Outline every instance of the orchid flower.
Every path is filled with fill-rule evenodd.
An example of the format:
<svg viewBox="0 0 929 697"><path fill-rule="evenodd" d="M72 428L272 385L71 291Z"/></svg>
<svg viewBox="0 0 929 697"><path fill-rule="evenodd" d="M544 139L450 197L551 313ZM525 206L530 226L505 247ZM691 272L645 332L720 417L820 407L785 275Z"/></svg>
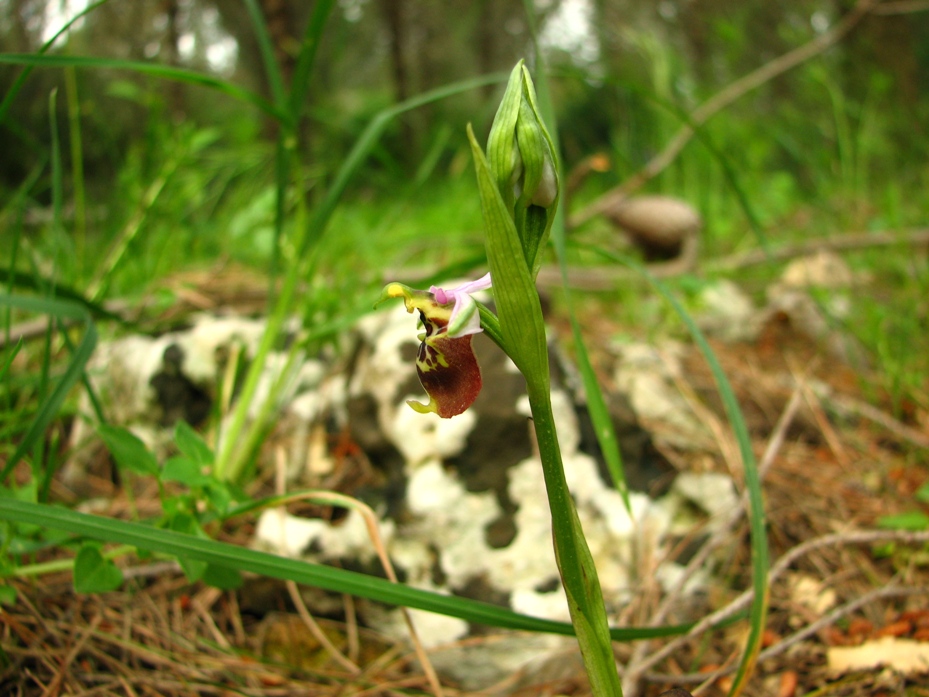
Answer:
<svg viewBox="0 0 929 697"><path fill-rule="evenodd" d="M425 331L418 337L421 342L416 359L416 367L420 380L430 399L427 405L412 400L407 403L416 411L422 413L434 412L444 419L460 414L473 404L481 389L482 380L478 363L471 344L472 335L482 331L477 305L471 294L491 287L490 273L481 278L449 290L434 286L427 291L412 289L400 283L391 283L386 286L378 303L389 298L403 297L407 312L418 311Z"/></svg>

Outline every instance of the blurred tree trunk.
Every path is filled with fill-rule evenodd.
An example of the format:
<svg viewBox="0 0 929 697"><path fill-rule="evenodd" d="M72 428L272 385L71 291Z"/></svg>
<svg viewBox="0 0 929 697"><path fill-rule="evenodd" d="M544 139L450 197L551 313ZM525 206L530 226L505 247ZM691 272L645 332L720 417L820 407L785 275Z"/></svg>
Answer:
<svg viewBox="0 0 929 697"><path fill-rule="evenodd" d="M398 102L406 100L410 95L408 70L404 54L404 48L406 44L406 29L404 20L405 0L382 0L380 7L389 34L390 44L391 65L395 91L395 98Z"/></svg>
<svg viewBox="0 0 929 697"><path fill-rule="evenodd" d="M401 102L407 99L410 95L409 73L405 53L407 49L407 29L406 22L407 16L405 0L381 0L379 8L387 29L389 39L391 68L394 90L395 102ZM400 118L401 137L409 149L405 151L415 158L419 145L412 123L410 114L404 114Z"/></svg>
<svg viewBox="0 0 929 697"><path fill-rule="evenodd" d="M35 4L27 0L13 0L12 6L9 11L11 24L11 29L10 33L12 40L11 52L23 53L32 51L32 42L27 27L29 20L29 15L35 14L35 8L29 6Z"/></svg>
<svg viewBox="0 0 929 697"><path fill-rule="evenodd" d="M261 7L272 44L274 48L275 56L286 86L290 85L296 63L297 51L300 43L295 8L288 0L261 0Z"/></svg>
<svg viewBox="0 0 929 697"><path fill-rule="evenodd" d="M168 65L176 67L180 65L180 53L179 48L180 34L179 21L180 7L179 0L162 0L162 9L166 18L166 29L162 47L164 59ZM173 118L177 121L183 120L186 114L186 107L183 86L179 81L169 81L166 86L168 90L168 108Z"/></svg>

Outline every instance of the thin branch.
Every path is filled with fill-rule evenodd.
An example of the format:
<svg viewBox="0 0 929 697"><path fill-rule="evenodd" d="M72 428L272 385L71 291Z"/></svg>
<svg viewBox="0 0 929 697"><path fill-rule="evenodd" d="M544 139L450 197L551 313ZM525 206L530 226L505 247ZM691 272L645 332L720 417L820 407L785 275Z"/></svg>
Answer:
<svg viewBox="0 0 929 697"><path fill-rule="evenodd" d="M681 127L662 152L655 156L637 173L581 210L569 217L568 227L575 227L609 209L663 171L677 156L694 135L695 127L699 127L717 113L747 93L826 50L844 38L854 26L878 4L878 0L859 0L855 7L831 28L807 43L773 60L730 84L691 112L688 124Z"/></svg>
<svg viewBox="0 0 929 697"><path fill-rule="evenodd" d="M785 652L792 646L802 641L862 607L878 600L929 594L929 587L921 586L885 586L869 592L844 604L798 631L760 653L759 661L772 658ZM651 682L671 683L680 684L701 683L707 679L708 673L694 673L679 675L648 673L642 677ZM712 679L735 672L735 667L726 667L711 674Z"/></svg>
<svg viewBox="0 0 929 697"><path fill-rule="evenodd" d="M929 229L924 228L899 232L889 230L870 232L846 233L834 236L810 239L794 245L789 245L766 252L762 248L731 255L707 264L706 270L711 272L730 271L774 261L782 261L824 250L835 251L848 251L887 246L906 245L929 245Z"/></svg>
<svg viewBox="0 0 929 697"><path fill-rule="evenodd" d="M732 254L717 260L710 260L701 265L701 270L708 274L734 271L762 264L787 260L825 250L840 252L899 245L929 245L929 228L901 231L886 231L845 233L810 239L797 244L788 245L768 251L758 249ZM614 289L618 283L638 277L635 273L623 267L610 265L568 269L568 286L577 290L598 291ZM560 287L562 282L561 273L557 267L545 266L539 271L538 282L541 287ZM679 274L683 271L679 265L664 262L647 266L649 272L656 277L665 278Z"/></svg>

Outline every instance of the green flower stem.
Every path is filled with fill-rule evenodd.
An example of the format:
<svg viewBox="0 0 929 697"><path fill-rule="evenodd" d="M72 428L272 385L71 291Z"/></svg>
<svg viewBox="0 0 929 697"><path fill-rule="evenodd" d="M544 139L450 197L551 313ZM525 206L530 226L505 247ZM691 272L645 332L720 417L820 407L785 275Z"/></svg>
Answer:
<svg viewBox="0 0 929 697"><path fill-rule="evenodd" d="M597 572L566 481L551 404L547 344L539 296L533 280L538 254L550 228L551 217L557 206L557 189L542 191L546 157L551 160L553 151L541 120L536 117L533 89L521 61L514 70L490 137L488 149L493 167L478 143L469 124L467 131L473 154L485 228L487 256L492 276L497 317L479 306L484 332L504 350L526 379L552 519L553 539L556 559L582 655L594 695L601 697L616 697L622 694ZM536 173L528 183L537 187L532 195L541 194L540 203L512 210L512 174L518 170L517 159ZM510 135L524 133L522 141ZM547 184L557 187L557 178ZM553 178L557 169L550 163Z"/></svg>
<svg viewBox="0 0 929 697"><path fill-rule="evenodd" d="M596 568L582 529L574 503L567 485L551 404L549 382L546 375L545 379L527 380L527 388L553 524L553 539L556 559L582 655L594 695L614 697L623 694L612 649L608 620Z"/></svg>

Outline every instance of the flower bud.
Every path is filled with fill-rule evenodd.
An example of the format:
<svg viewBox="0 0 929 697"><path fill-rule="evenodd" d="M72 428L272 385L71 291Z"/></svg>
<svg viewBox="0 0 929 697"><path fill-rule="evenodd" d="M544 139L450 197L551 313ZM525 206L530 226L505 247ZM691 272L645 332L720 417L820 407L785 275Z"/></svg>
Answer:
<svg viewBox="0 0 929 697"><path fill-rule="evenodd" d="M540 252L546 241L553 222L559 194L559 185L553 143L538 110L536 93L529 73L521 60L513 70L490 133L487 146L488 160L501 195L516 225L527 263L534 279L541 262Z"/></svg>

